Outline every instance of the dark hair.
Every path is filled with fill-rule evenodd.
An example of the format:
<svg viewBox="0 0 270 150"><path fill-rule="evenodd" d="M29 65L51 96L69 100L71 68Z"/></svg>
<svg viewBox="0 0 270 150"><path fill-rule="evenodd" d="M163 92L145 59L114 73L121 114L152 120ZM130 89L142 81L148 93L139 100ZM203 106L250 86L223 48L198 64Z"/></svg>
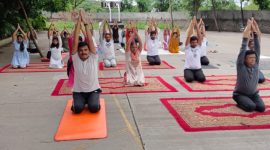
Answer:
<svg viewBox="0 0 270 150"><path fill-rule="evenodd" d="M194 41L198 41L198 37L194 36L193 35L190 39L190 42Z"/></svg>
<svg viewBox="0 0 270 150"><path fill-rule="evenodd" d="M20 49L21 52L23 52L25 48L24 43L23 42L19 43L20 45L19 49ZM18 36L17 34L17 40L19 37L23 38L23 36L19 34Z"/></svg>
<svg viewBox="0 0 270 150"><path fill-rule="evenodd" d="M247 50L245 53L245 57L249 55L255 54L257 58L257 55L255 51L253 50Z"/></svg>
<svg viewBox="0 0 270 150"><path fill-rule="evenodd" d="M85 42L79 42L78 47L78 49L82 47L87 46L88 48L88 44Z"/></svg>
<svg viewBox="0 0 270 150"><path fill-rule="evenodd" d="M23 37L20 33L18 36L17 34L17 38L21 37L22 39Z"/></svg>
<svg viewBox="0 0 270 150"><path fill-rule="evenodd" d="M54 36L52 40L52 42L50 48L55 48L53 47L59 48L59 42L58 37ZM55 43L54 45L53 40L57 40L58 42L56 45Z"/></svg>
<svg viewBox="0 0 270 150"><path fill-rule="evenodd" d="M64 37L66 37L68 33L66 32L63 33Z"/></svg>
<svg viewBox="0 0 270 150"><path fill-rule="evenodd" d="M131 43L130 46L136 45L137 47L139 42L137 38L136 37Z"/></svg>
<svg viewBox="0 0 270 150"><path fill-rule="evenodd" d="M79 41L82 42L83 42L83 40L82 36L79 36Z"/></svg>
<svg viewBox="0 0 270 150"><path fill-rule="evenodd" d="M151 31L150 34L151 37L153 34L156 34L156 31Z"/></svg>

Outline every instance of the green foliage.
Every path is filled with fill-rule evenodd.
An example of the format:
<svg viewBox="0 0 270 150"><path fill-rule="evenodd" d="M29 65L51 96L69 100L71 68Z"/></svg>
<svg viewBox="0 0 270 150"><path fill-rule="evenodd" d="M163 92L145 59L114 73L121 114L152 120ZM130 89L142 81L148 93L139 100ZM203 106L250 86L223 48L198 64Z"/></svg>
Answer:
<svg viewBox="0 0 270 150"><path fill-rule="evenodd" d="M254 3L258 5L260 10L262 10L269 9L270 7L270 0L254 0Z"/></svg>
<svg viewBox="0 0 270 150"><path fill-rule="evenodd" d="M239 6L237 6L234 0L214 0L216 8L216 10L235 10L239 9ZM212 0L204 0L201 7L200 6L200 10L212 10Z"/></svg>
<svg viewBox="0 0 270 150"><path fill-rule="evenodd" d="M151 1L149 0L137 0L137 5L140 13L141 12L146 12L150 11Z"/></svg>
<svg viewBox="0 0 270 150"><path fill-rule="evenodd" d="M166 11L164 12L168 11L168 10L170 6L170 1L169 3L170 0L155 0L155 4L154 5L157 10L158 8L158 11L162 12ZM171 0L172 1L174 0Z"/></svg>

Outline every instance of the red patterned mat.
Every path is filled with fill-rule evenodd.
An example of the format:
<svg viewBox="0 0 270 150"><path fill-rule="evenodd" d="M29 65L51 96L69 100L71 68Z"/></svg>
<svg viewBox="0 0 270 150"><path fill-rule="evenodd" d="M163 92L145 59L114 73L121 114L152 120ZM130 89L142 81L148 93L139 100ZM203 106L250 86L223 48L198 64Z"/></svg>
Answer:
<svg viewBox="0 0 270 150"><path fill-rule="evenodd" d="M245 112L240 109L236 107L236 104L231 97L205 97L203 98L167 98L161 99L161 101L183 129L188 132L193 132L215 130L231 130L254 129L270 129L270 97L262 97L266 105L266 110L264 113L254 112L251 113Z"/></svg>
<svg viewBox="0 0 270 150"><path fill-rule="evenodd" d="M234 75L218 75L214 76L206 76L206 81L203 83L196 82L190 83L185 82L185 80L183 76L180 76L174 77L184 88L191 92L208 92L227 91L233 91L235 87L236 81L236 76ZM259 84L258 89L259 90L270 90L270 81L269 79L265 79L267 80L262 84Z"/></svg>
<svg viewBox="0 0 270 150"><path fill-rule="evenodd" d="M142 68L145 69L175 69L175 68L165 61L162 61L161 65L148 65L150 64L146 61L142 61ZM117 61L117 67L112 67L108 68L104 67L104 63L102 62L99 63L99 69L102 70L125 70L125 61Z"/></svg>
<svg viewBox="0 0 270 150"><path fill-rule="evenodd" d="M140 87L138 86L125 86L123 80L124 82L123 78L119 77L113 78L99 78L100 85L102 89L102 94L117 94L136 93L146 93L165 92L177 92L177 90L160 77L159 76L157 77L146 77L146 82L145 86ZM66 85L68 81L67 79L62 79L60 80L59 80L54 90L51 95L53 96L57 96L72 95L72 89Z"/></svg>
<svg viewBox="0 0 270 150"><path fill-rule="evenodd" d="M11 65L10 64L5 66L4 67L0 69L0 73L20 73L37 72L66 72L66 66L63 67L65 68L57 69L50 69L49 67L49 63L34 63L30 64L27 68L23 69L12 69Z"/></svg>

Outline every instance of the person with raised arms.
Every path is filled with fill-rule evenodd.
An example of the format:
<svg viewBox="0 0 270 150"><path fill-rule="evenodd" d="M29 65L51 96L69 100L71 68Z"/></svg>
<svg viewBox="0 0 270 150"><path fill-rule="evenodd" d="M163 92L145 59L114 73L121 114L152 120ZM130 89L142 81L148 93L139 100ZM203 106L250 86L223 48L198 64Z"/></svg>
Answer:
<svg viewBox="0 0 270 150"><path fill-rule="evenodd" d="M61 39L63 43L63 51L65 52L69 52L68 40L70 36L70 33L66 27L65 26L61 33L60 36L61 34Z"/></svg>
<svg viewBox="0 0 270 150"><path fill-rule="evenodd" d="M201 65L206 65L206 66L210 64L208 63L210 63L208 58L207 57L207 52L208 40L206 36L205 24L204 23L202 19L201 17L199 24L198 23L200 31L198 32L201 32L202 38L201 53L201 59L200 57L201 61Z"/></svg>
<svg viewBox="0 0 270 150"><path fill-rule="evenodd" d="M49 35L50 49L51 54L50 55L50 61L49 68L58 69L63 68L64 64L64 62L62 60L62 55L61 55L63 50L62 45L62 40L60 35L58 31L56 30L52 31L54 30L49 30L49 34L47 35Z"/></svg>
<svg viewBox="0 0 270 150"><path fill-rule="evenodd" d="M11 64L13 69L22 68L26 68L30 61L29 56L29 54L27 50L28 43L28 39L26 34L21 28L19 24L18 24L17 28L14 33L13 32L12 38L14 49L14 51ZM18 32L20 32L22 33L17 35Z"/></svg>
<svg viewBox="0 0 270 150"><path fill-rule="evenodd" d="M149 28L149 31L147 36L146 34L146 39L147 47L146 52L147 50L147 60L150 66L151 65L160 65L161 63L161 61L159 55L159 49L157 48L161 47L160 44L160 42L158 38L158 30L154 22Z"/></svg>
<svg viewBox="0 0 270 150"><path fill-rule="evenodd" d="M179 47L180 43L180 28L178 27L174 27L172 30L172 31L169 42L169 52L172 53L179 53L180 49Z"/></svg>
<svg viewBox="0 0 270 150"><path fill-rule="evenodd" d="M201 67L201 62L200 62L202 47L201 49L202 37L196 19L195 15L192 21L191 21L186 33L187 33L187 37L185 45L185 54L186 56L184 68L184 77L187 83L188 82L194 82L192 81L204 82L206 79ZM197 36L192 36L194 27L196 28L197 32Z"/></svg>
<svg viewBox="0 0 270 150"><path fill-rule="evenodd" d="M126 65L126 71L124 76L125 80L125 84L135 86L144 86L145 81L144 74L142 68L140 56L143 47L141 39L136 30L134 30L134 33L130 38L127 44L127 47L125 51Z"/></svg>
<svg viewBox="0 0 270 150"><path fill-rule="evenodd" d="M247 50L254 50L254 37L251 35L253 34L251 34L248 44ZM257 32L258 30L258 36L260 44L261 42L261 32L258 25L256 21L254 19L254 26L256 29ZM262 74L261 70L259 70L259 78L258 83L263 83L265 82L265 78L263 72Z"/></svg>
<svg viewBox="0 0 270 150"><path fill-rule="evenodd" d="M74 75L73 98L73 104L71 110L76 114L81 113L84 109L87 103L88 109L91 113L97 113L100 109L100 95L101 91L98 78L98 55L96 54L96 50L92 39L92 35L89 29L89 25L86 21L84 11L81 11L78 21L75 28L74 39L72 51L72 58L74 69ZM86 38L86 42L79 42L79 36L80 32L81 22L83 22L85 29L87 37Z"/></svg>
<svg viewBox="0 0 270 150"><path fill-rule="evenodd" d="M259 40L258 31L254 22L254 18L248 20L247 25L243 33L242 45L241 46L240 51L238 55L237 62L237 79L235 88L233 94L233 98L237 104L238 107L243 110L247 112L257 111L260 112L264 112L265 110L265 105L263 101L259 95L259 91L257 89L259 77L259 73L260 49L260 44ZM250 34L252 34L254 39L254 50L245 50L247 49L248 39L250 36Z"/></svg>
<svg viewBox="0 0 270 150"><path fill-rule="evenodd" d="M103 58L103 61L104 65L106 68L115 67L117 66L115 55L114 44L114 42L112 38L112 35L110 27L107 21L103 21L103 23L101 27L102 29L100 35L100 46L99 46L101 54Z"/></svg>

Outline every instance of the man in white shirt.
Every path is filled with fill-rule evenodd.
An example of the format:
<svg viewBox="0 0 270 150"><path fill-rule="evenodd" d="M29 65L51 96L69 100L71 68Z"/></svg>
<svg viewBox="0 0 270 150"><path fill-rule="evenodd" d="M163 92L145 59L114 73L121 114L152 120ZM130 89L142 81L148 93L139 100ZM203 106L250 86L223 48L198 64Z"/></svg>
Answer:
<svg viewBox="0 0 270 150"><path fill-rule="evenodd" d="M147 59L150 65L160 65L161 63L161 61L159 55L158 48L160 43L157 36L157 30L156 27L154 31L153 29L150 33L150 35L148 35L147 40Z"/></svg>
<svg viewBox="0 0 270 150"><path fill-rule="evenodd" d="M78 114L82 112L85 107L86 103L90 112L95 113L100 110L100 101L99 99L101 91L98 79L98 58L95 47L93 42L91 33L89 29L89 25L85 21L84 16L84 12L81 12L75 30L74 42L73 46L72 57L74 68L74 75L73 98L73 104L71 109L74 113ZM85 27L86 35L87 33L87 38L86 42L79 42L79 35L81 24L82 21Z"/></svg>
<svg viewBox="0 0 270 150"><path fill-rule="evenodd" d="M199 31L199 28L196 19L196 17L194 17L189 26L187 30L187 37L185 46L185 54L186 56L184 73L184 77L186 81L186 82L190 82L194 81L203 82L206 80L203 72L201 66L201 60L200 62L201 56L201 42L202 44L201 34L200 32L197 32L197 36L191 36L193 33L193 29L195 25L197 30L198 31Z"/></svg>

